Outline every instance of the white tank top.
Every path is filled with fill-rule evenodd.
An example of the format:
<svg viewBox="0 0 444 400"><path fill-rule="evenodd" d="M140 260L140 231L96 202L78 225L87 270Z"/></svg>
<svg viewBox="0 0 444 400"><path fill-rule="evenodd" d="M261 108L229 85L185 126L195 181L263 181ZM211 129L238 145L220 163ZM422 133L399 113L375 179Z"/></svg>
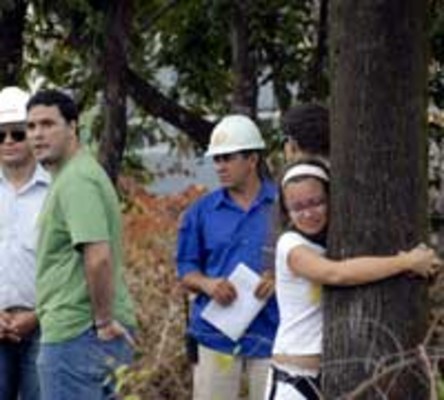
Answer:
<svg viewBox="0 0 444 400"><path fill-rule="evenodd" d="M321 286L311 282L305 278L298 276L291 271L287 263L289 253L296 247L303 245L308 247L321 254L325 252L324 248L310 241L296 232L287 232L281 235L277 243L276 256L276 291L279 310L280 320L272 354L301 355L317 355L321 353L322 335L322 325L323 319L321 307Z"/></svg>

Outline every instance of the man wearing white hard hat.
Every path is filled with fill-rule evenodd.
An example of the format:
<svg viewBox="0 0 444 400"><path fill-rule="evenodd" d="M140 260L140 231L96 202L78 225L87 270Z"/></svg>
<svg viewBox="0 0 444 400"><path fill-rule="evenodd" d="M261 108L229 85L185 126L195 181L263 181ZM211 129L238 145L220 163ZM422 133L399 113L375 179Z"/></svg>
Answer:
<svg viewBox="0 0 444 400"><path fill-rule="evenodd" d="M274 293L274 278L271 266L263 265L262 251L269 227L270 215L276 195L275 185L263 174L264 169L263 152L265 145L257 125L249 118L242 115L229 115L221 120L214 128L206 156L212 156L221 187L201 198L186 211L178 235L177 263L179 276L186 287L197 294L192 308L188 332L198 343L198 360L194 373L193 400L215 399L238 400L242 373L248 373L249 400L263 399L269 358L278 320L278 314ZM232 276L247 275L251 289L241 288ZM242 311L240 304L258 303L257 314ZM231 311L236 318L242 313L241 323L228 321L228 326L224 326L223 320L231 319ZM218 315L214 320L209 317L209 311L212 307Z"/></svg>
<svg viewBox="0 0 444 400"><path fill-rule="evenodd" d="M26 137L25 125L26 117L26 105L30 95L16 87L6 87L0 93L0 268L0 399L5 400L39 400L39 390L36 361L38 351L39 333L35 311L35 254L37 219L50 183L50 176L34 159Z"/></svg>

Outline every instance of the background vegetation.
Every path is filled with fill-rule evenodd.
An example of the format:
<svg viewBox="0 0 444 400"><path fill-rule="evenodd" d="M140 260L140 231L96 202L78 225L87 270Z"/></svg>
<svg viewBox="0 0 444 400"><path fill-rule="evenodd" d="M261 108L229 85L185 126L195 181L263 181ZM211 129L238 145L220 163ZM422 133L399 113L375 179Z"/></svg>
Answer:
<svg viewBox="0 0 444 400"><path fill-rule="evenodd" d="M18 84L34 90L38 87L62 87L73 94L84 112L82 122L84 140L96 145L100 159L115 183L122 169L122 162L132 149L165 141L184 149L205 146L215 118L229 111L243 112L257 118L265 111L278 115L292 104L312 100L329 103L328 0L245 0L241 2L224 0L2 0L0 7L0 82L1 86ZM125 201L125 231L128 278L137 303L140 326L139 358L135 370L121 377L124 392L139 395L141 399L189 399L190 366L185 360L183 348L184 310L183 294L175 279L173 258L176 228L180 214L187 205L203 192L204 188L194 187L179 195L164 197L150 195L130 177L120 179L120 191ZM433 110L433 136L435 140L433 187L438 199L433 201L434 225L438 244L442 244L440 203L443 150L441 109L444 105L444 5L442 0L430 0L428 4L429 76L429 100ZM432 290L434 309L433 336L440 345L440 325L443 290L440 277ZM259 110L259 94L266 85L271 85L275 97L272 110ZM272 149L277 149L276 127L260 119ZM168 125L175 127L181 133L170 136ZM442 356L437 351L436 362Z"/></svg>

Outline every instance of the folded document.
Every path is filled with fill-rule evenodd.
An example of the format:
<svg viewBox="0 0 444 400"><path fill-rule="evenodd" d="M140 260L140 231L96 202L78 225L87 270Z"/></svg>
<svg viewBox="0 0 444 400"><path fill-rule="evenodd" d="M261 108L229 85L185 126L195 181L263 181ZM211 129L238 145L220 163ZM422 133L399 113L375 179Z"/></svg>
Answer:
<svg viewBox="0 0 444 400"><path fill-rule="evenodd" d="M222 306L212 299L202 312L202 318L211 324L235 342L241 337L264 306L266 302L255 297L254 293L261 279L260 275L249 268L243 263L239 263L227 279L236 287L237 297L229 306Z"/></svg>

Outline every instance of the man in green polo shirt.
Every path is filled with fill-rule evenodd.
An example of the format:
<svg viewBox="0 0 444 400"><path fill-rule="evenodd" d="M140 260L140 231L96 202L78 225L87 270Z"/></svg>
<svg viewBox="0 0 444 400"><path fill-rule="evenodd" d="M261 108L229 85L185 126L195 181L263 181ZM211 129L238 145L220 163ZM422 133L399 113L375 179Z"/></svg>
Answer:
<svg viewBox="0 0 444 400"><path fill-rule="evenodd" d="M80 147L77 130L78 113L72 98L58 91L50 90L36 93L27 104L27 134L36 157L53 175L53 182L43 209L40 225L40 234L37 253L37 311L42 331L42 343L38 361L39 376L42 389L42 400L96 400L109 398L114 389L109 378L117 366L131 362L132 329L136 326L132 304L123 277L120 212L118 199L113 186L105 172L92 156Z"/></svg>

